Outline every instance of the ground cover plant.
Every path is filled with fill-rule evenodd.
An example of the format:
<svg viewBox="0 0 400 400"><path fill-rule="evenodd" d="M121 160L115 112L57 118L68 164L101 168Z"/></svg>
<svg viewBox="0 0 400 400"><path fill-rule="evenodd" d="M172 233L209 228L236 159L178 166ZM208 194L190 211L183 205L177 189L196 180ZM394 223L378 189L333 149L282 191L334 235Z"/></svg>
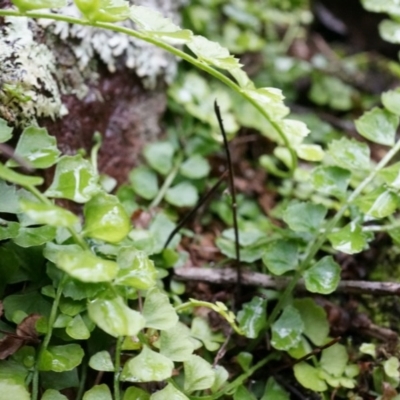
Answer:
<svg viewBox="0 0 400 400"><path fill-rule="evenodd" d="M306 398L399 399L398 321L395 314L400 286L395 283L400 225L397 220L399 197L398 129L400 113L399 69L396 61L379 59L378 67L391 77L391 88L371 95L354 76L368 72L363 57L320 54L307 61L287 55L311 19L306 2L271 2L262 13L250 2L197 1L185 10L185 22L192 29L182 29L151 9L118 1L74 1L83 16L77 19L56 12L64 2L14 0L17 10L0 9L0 15L9 18L43 18L113 30L153 43L187 62L169 89L168 131L166 137L143 148L143 163L132 171L127 184L114 189L112 181L98 171L97 158L102 136L95 133L91 154L61 155L54 137L36 124L27 125L18 137L13 137L13 128L0 119L0 142L10 158L0 165L0 256L1 284L0 399L205 399L275 399ZM311 75L307 103L343 114L332 114L336 129L305 112L290 115L281 90L271 86L287 88L289 99L295 104L299 96L293 82ZM367 10L388 12L393 20L381 23L382 37L398 42L398 5L380 5L372 0L364 2ZM247 73L236 55L260 52L266 60L258 73ZM17 82L6 82L1 89L2 99L26 101ZM54 168L53 182L45 188L39 171ZM65 199L83 206L79 216L62 206ZM369 249L375 250L372 268L360 268L355 261L366 262ZM126 19L136 22L137 31L115 23ZM353 117L355 130L340 122ZM221 15L230 19L226 25L217 22ZM271 45L265 47L264 30Z"/></svg>

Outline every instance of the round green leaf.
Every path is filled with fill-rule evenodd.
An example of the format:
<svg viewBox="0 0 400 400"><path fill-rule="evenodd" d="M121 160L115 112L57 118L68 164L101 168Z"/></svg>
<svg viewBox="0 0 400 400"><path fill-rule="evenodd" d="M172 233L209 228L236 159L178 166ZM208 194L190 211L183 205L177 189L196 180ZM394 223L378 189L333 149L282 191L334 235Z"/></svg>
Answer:
<svg viewBox="0 0 400 400"><path fill-rule="evenodd" d="M8 400L12 399L25 400L30 400L31 398L30 394L24 385L19 383L14 382L12 379L0 379L0 400Z"/></svg>
<svg viewBox="0 0 400 400"><path fill-rule="evenodd" d="M381 97L382 101L383 104L386 109L394 114L399 115L400 115L400 88L396 88L396 89L382 93Z"/></svg>
<svg viewBox="0 0 400 400"><path fill-rule="evenodd" d="M281 275L288 271L295 270L298 264L298 250L296 245L293 241L281 240L277 240L270 243L266 246L266 250L262 258L263 263L268 269L272 273L276 275Z"/></svg>
<svg viewBox="0 0 400 400"><path fill-rule="evenodd" d="M346 347L338 343L323 350L321 355L320 364L321 368L329 374L334 377L338 377L342 376L345 370L349 357L347 352Z"/></svg>
<svg viewBox="0 0 400 400"><path fill-rule="evenodd" d="M49 371L60 372L69 371L81 364L84 354L84 352L80 345L74 344L69 344L67 345L53 346L49 346L43 353L39 361L39 369L42 371Z"/></svg>
<svg viewBox="0 0 400 400"><path fill-rule="evenodd" d="M243 309L238 313L237 318L240 327L246 336L253 339L257 337L261 330L265 327L266 323L266 308L267 302L266 300L256 296L252 300L251 302L243 304Z"/></svg>
<svg viewBox="0 0 400 400"><path fill-rule="evenodd" d="M127 389L124 393L123 400L149 400L150 398L150 394L142 389L139 388L134 386L132 386L127 388ZM165 397L169 399L175 399L172 397Z"/></svg>
<svg viewBox="0 0 400 400"><path fill-rule="evenodd" d="M387 376L394 379L399 379L400 375L399 369L400 365L399 359L396 357L392 356L387 360L383 363L384 370Z"/></svg>
<svg viewBox="0 0 400 400"><path fill-rule="evenodd" d="M107 371L111 372L114 371L114 367L113 362L111 359L110 353L107 351L100 351L91 356L90 360L89 361L89 366L93 369L99 371Z"/></svg>
<svg viewBox="0 0 400 400"><path fill-rule="evenodd" d="M301 335L304 330L304 325L299 312L294 307L289 305L285 307L281 315L278 320L276 320L272 326L272 335L271 342L272 346L278 350L284 350L286 351L295 346L299 343L301 339Z"/></svg>
<svg viewBox="0 0 400 400"><path fill-rule="evenodd" d="M202 178L207 177L210 171L210 166L207 160L203 157L199 155L194 155L186 160L180 167L180 173L186 177L192 179L198 179Z"/></svg>
<svg viewBox="0 0 400 400"><path fill-rule="evenodd" d="M317 233L325 218L327 210L324 206L310 203L311 202L296 202L291 203L284 212L283 219L293 231Z"/></svg>
<svg viewBox="0 0 400 400"><path fill-rule="evenodd" d="M85 340L89 338L90 336L90 332L80 314L78 314L69 322L66 328L66 333L72 338L78 340Z"/></svg>
<svg viewBox="0 0 400 400"><path fill-rule="evenodd" d="M379 187L367 194L359 197L354 203L356 205L360 208L361 211L368 215L378 219L384 218L394 213L400 203L398 195L391 190L387 190L383 187Z"/></svg>
<svg viewBox="0 0 400 400"><path fill-rule="evenodd" d="M328 149L329 147L328 153L336 166L347 169L356 171L360 170L362 171L369 170L370 166L370 150L367 144L359 142L353 139L350 140L344 137L339 140L334 140L329 144Z"/></svg>
<svg viewBox="0 0 400 400"><path fill-rule="evenodd" d="M103 193L99 193L86 203L84 207L85 222L84 229L84 235L111 243L115 243L119 242L127 236L131 227L130 220L123 207L116 196Z"/></svg>
<svg viewBox="0 0 400 400"><path fill-rule="evenodd" d="M167 142L155 142L157 143L152 143L145 146L143 153L144 156L149 165L155 170L162 175L166 175L171 170L173 162L174 149L171 143Z"/></svg>
<svg viewBox="0 0 400 400"><path fill-rule="evenodd" d="M100 384L102 385L97 385L93 386L90 390L86 391L84 395L82 400L113 400L109 387L105 384Z"/></svg>
<svg viewBox="0 0 400 400"><path fill-rule="evenodd" d="M316 144L301 144L297 146L296 147L296 152L299 158L309 161L314 162L321 161L324 157L324 152L321 146Z"/></svg>
<svg viewBox="0 0 400 400"><path fill-rule="evenodd" d="M53 389L47 389L41 398L41 400L68 400L68 398L62 394L57 390Z"/></svg>
<svg viewBox="0 0 400 400"><path fill-rule="evenodd" d="M276 381L273 377L269 377L267 382L263 396L260 400L268 400L272 399L277 400L288 400L291 398L290 397L286 390L281 387Z"/></svg>
<svg viewBox="0 0 400 400"><path fill-rule="evenodd" d="M302 386L315 392L322 392L328 389L327 385L323 379L319 377L319 371L315 368L305 362L301 362L294 365L293 369L295 376L297 380Z"/></svg>
<svg viewBox="0 0 400 400"><path fill-rule="evenodd" d="M369 235L363 232L361 227L354 222L352 222L343 228L336 232L331 233L328 238L335 250L337 250L347 254L355 254L360 252L367 247L367 242Z"/></svg>
<svg viewBox="0 0 400 400"><path fill-rule="evenodd" d="M70 199L78 203L85 203L94 195L99 192L100 188L98 183L99 178L91 163L87 160L83 159L81 155L77 155L73 156L62 156L57 164L54 178L52 184L44 194L49 197Z"/></svg>
<svg viewBox="0 0 400 400"><path fill-rule="evenodd" d="M172 205L179 207L192 207L197 203L198 199L198 193L196 187L188 182L182 182L168 189L165 196L165 200Z"/></svg>
<svg viewBox="0 0 400 400"><path fill-rule="evenodd" d="M215 378L215 373L210 364L205 360L199 356L195 355L191 355L189 359L184 362L184 374L185 372L184 388L185 392L190 393L199 390L204 390L210 388L214 384Z"/></svg>
<svg viewBox="0 0 400 400"><path fill-rule="evenodd" d="M147 290L154 286L156 282L157 274L153 261L149 259L143 251L137 250L133 247L124 247L119 250L117 257L117 263L120 268L116 277L115 284L122 285L127 285L140 290Z"/></svg>
<svg viewBox="0 0 400 400"><path fill-rule="evenodd" d="M163 330L169 329L173 327L177 324L179 318L174 308L170 303L168 296L155 287L147 293L143 308L143 316L145 319L145 326L151 328Z"/></svg>
<svg viewBox="0 0 400 400"><path fill-rule="evenodd" d="M345 169L339 167L331 166L321 166L313 170L311 178L312 183L315 188L320 191L329 195L333 195L337 197L342 198L346 191L349 183L351 175L349 171Z"/></svg>
<svg viewBox="0 0 400 400"><path fill-rule="evenodd" d="M321 259L304 273L304 278L306 289L311 292L316 293L325 294L329 294L335 291L340 281L340 277L341 269L339 265L335 262L331 256L326 256Z"/></svg>
<svg viewBox="0 0 400 400"><path fill-rule="evenodd" d="M158 186L157 175L153 171L146 167L138 167L133 170L129 175L129 179L132 185L133 190L140 196L147 200L153 199L157 194L159 189Z"/></svg>
<svg viewBox="0 0 400 400"><path fill-rule="evenodd" d="M388 41L388 42L397 44L400 43L400 22L392 21L394 20L384 19L379 25L379 30L380 34L384 40Z"/></svg>
<svg viewBox="0 0 400 400"><path fill-rule="evenodd" d="M145 321L141 314L129 308L119 296L111 300L99 299L89 302L88 309L89 316L93 322L108 334L115 337L124 336L135 336L144 327Z"/></svg>
<svg viewBox="0 0 400 400"><path fill-rule="evenodd" d="M163 381L172 376L174 365L171 359L151 350L146 346L144 346L142 351L138 356L131 359L125 364L121 374L121 381L138 382L144 382Z"/></svg>
<svg viewBox="0 0 400 400"><path fill-rule="evenodd" d="M376 143L389 146L394 145L397 128L399 124L399 117L386 110L376 107L365 113L358 119L355 122L357 130L362 136Z"/></svg>
<svg viewBox="0 0 400 400"><path fill-rule="evenodd" d="M167 400L165 399L172 400L188 400L190 399L177 389L171 383L167 383L169 384L163 389L151 395L150 400ZM137 399L133 399L131 400L135 400Z"/></svg>
<svg viewBox="0 0 400 400"><path fill-rule="evenodd" d="M178 362L186 361L190 357L193 352L195 347L188 328L183 324L178 322L175 326L167 330L162 330L161 332L159 344L160 348L160 353L164 355L173 361L180 361Z"/></svg>

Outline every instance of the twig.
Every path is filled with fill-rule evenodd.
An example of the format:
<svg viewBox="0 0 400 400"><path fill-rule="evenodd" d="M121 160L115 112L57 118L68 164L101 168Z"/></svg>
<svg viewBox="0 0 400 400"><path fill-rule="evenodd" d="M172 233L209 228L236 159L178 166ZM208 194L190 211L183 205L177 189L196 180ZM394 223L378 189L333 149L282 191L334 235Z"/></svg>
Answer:
<svg viewBox="0 0 400 400"><path fill-rule="evenodd" d="M24 169L29 172L33 172L33 168L31 164L26 160L22 157L15 153L13 149L9 146L7 144L1 143L0 146L0 153L2 153L9 158L13 159L15 161Z"/></svg>
<svg viewBox="0 0 400 400"><path fill-rule="evenodd" d="M179 280L188 281L192 280L197 281L202 281L217 284L237 283L237 275L236 270L232 268L215 269L207 268L190 267L186 268L179 268L175 269L175 279ZM381 295L400 295L400 283L394 282L378 282L347 280L342 280L335 291L356 294ZM251 271L241 271L241 284L248 286L258 286L260 287L279 290L285 288L290 280L290 278L282 277L275 277L268 275ZM305 285L303 280L299 280L296 286L296 290L305 291Z"/></svg>

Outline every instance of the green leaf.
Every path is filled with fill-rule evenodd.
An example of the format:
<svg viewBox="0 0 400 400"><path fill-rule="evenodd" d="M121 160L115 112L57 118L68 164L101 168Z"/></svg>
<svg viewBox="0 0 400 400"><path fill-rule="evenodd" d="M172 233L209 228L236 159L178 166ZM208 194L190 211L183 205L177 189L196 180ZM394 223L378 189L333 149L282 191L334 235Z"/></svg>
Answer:
<svg viewBox="0 0 400 400"><path fill-rule="evenodd" d="M327 212L327 210L324 206L320 205L313 204L308 202L299 202L295 201L290 204L285 211L283 215L283 220L287 223L290 228L295 231L304 232L317 233L323 222Z"/></svg>
<svg viewBox="0 0 400 400"><path fill-rule="evenodd" d="M130 220L123 207L116 196L104 193L100 193L96 195L85 204L84 209L85 223L83 232L85 236L106 241L112 243L118 243L126 237L131 227Z"/></svg>
<svg viewBox="0 0 400 400"><path fill-rule="evenodd" d="M149 400L150 398L150 394L145 391L144 390L134 386L132 386L127 388L127 389L124 393L123 400ZM170 397L165 397L168 398Z"/></svg>
<svg viewBox="0 0 400 400"><path fill-rule="evenodd" d="M210 171L210 166L207 160L203 157L199 155L194 155L186 160L180 167L180 173L184 176L191 179L199 179L207 177Z"/></svg>
<svg viewBox="0 0 400 400"><path fill-rule="evenodd" d="M190 393L199 390L203 390L211 388L215 380L215 374L211 365L207 361L200 357L196 355L191 355L189 359L184 362L184 374L185 372L184 388L185 392Z"/></svg>
<svg viewBox="0 0 400 400"><path fill-rule="evenodd" d="M294 306L300 314L302 320L304 325L304 329L303 334L309 338L314 345L319 346L324 345L329 334L329 324L326 313L323 307L319 306L313 299L309 298L303 298L294 300Z"/></svg>
<svg viewBox="0 0 400 400"><path fill-rule="evenodd" d="M241 67L241 65L237 59L231 55L230 56L229 50L221 46L219 43L211 41L204 37L199 35L195 35L187 45L194 54L202 61L207 64L210 64L218 68L223 69L229 70Z"/></svg>
<svg viewBox="0 0 400 400"><path fill-rule="evenodd" d="M266 310L267 300L256 296L248 303L244 303L242 310L238 312L237 318L240 327L243 331L246 337L253 339L257 338L261 330L265 328L266 324Z"/></svg>
<svg viewBox="0 0 400 400"><path fill-rule="evenodd" d="M272 399L277 400L290 400L290 397L286 390L281 387L276 381L273 377L269 377L267 382L264 393L261 399L259 400L268 400Z"/></svg>
<svg viewBox="0 0 400 400"><path fill-rule="evenodd" d="M264 265L268 268L270 272L276 275L281 275L288 271L295 270L298 264L298 250L297 246L293 241L283 240L276 240L271 242L266 246L266 250L262 258Z"/></svg>
<svg viewBox="0 0 400 400"><path fill-rule="evenodd" d="M30 400L31 398L30 394L26 389L25 385L15 382L11 379L2 379L0 382L0 400L8 400L12 399L25 400Z"/></svg>
<svg viewBox="0 0 400 400"><path fill-rule="evenodd" d="M145 382L162 381L172 376L174 365L170 359L158 353L151 350L146 346L143 346L143 349L137 357L132 358L125 364L121 374L121 381L138 382Z"/></svg>
<svg viewBox="0 0 400 400"><path fill-rule="evenodd" d="M43 177L30 176L24 175L16 172L8 168L1 163L0 164L0 179L10 182L14 183L21 186L35 186L42 185L44 181Z"/></svg>
<svg viewBox="0 0 400 400"><path fill-rule="evenodd" d="M44 371L49 371L60 372L67 371L71 370L81 364L84 354L84 352L80 345L76 344L66 344L68 345L53 346L49 346L42 354L39 360L39 370Z"/></svg>
<svg viewBox="0 0 400 400"><path fill-rule="evenodd" d="M10 138L11 140L13 128L9 127L6 120L0 118L0 143L2 143L7 142Z"/></svg>
<svg viewBox="0 0 400 400"><path fill-rule="evenodd" d="M118 265L113 261L100 258L96 256L89 250L83 250L79 247L63 246L52 245L48 244L44 252L45 257L49 259L55 263L57 267L64 271L71 276L76 279L83 282L108 282L112 280L116 277L118 269Z"/></svg>
<svg viewBox="0 0 400 400"><path fill-rule="evenodd" d="M301 144L295 147L295 149L298 156L301 159L313 162L321 161L324 157L324 152L321 146L316 144Z"/></svg>
<svg viewBox="0 0 400 400"><path fill-rule="evenodd" d="M48 225L44 225L44 226L33 228L20 227L18 234L13 240L16 244L22 247L27 247L38 246L46 243L54 239L56 235L56 228Z"/></svg>
<svg viewBox="0 0 400 400"><path fill-rule="evenodd" d="M173 361L180 361L178 362L186 361L190 357L193 352L195 348L192 338L190 336L190 332L188 328L184 325L179 322L174 326L166 330L162 330L161 332L159 344L160 348L160 353L167 357Z"/></svg>
<svg viewBox="0 0 400 400"><path fill-rule="evenodd" d="M371 217L379 219L384 218L394 213L399 205L399 197L393 192L382 187L379 187L367 194L359 197L354 203L364 213Z"/></svg>
<svg viewBox="0 0 400 400"><path fill-rule="evenodd" d="M381 36L384 40L389 42L392 43L399 44L400 42L400 22L397 22L392 20L384 19L379 25L379 32Z"/></svg>
<svg viewBox="0 0 400 400"><path fill-rule="evenodd" d="M399 124L399 117L386 110L376 107L365 113L358 119L355 122L357 130L362 136L376 143L389 146L393 146L394 145L397 128Z"/></svg>
<svg viewBox="0 0 400 400"><path fill-rule="evenodd" d="M48 168L56 163L61 152L58 149L56 143L56 138L48 134L47 129L31 126L25 128L20 137L15 152L15 154L26 160L35 168ZM14 160L9 160L6 165L9 166L14 167L20 164Z"/></svg>
<svg viewBox="0 0 400 400"><path fill-rule="evenodd" d="M239 385L236 390L233 396L233 400L257 400L257 399L245 386L241 385Z"/></svg>
<svg viewBox="0 0 400 400"><path fill-rule="evenodd" d="M265 243L257 244L252 246L244 247L240 249L240 261L243 262L251 263L262 258L262 257L265 252ZM226 239L222 237L218 237L215 242L215 243L222 253L231 259L235 259L236 255L236 250L234 241Z"/></svg>
<svg viewBox="0 0 400 400"><path fill-rule="evenodd" d="M348 254L355 254L360 252L366 248L370 235L363 232L361 227L353 221L338 231L332 233L327 236L332 245L335 250Z"/></svg>
<svg viewBox="0 0 400 400"><path fill-rule="evenodd" d="M295 346L299 343L301 339L301 335L304 330L304 325L299 312L294 307L289 305L285 307L280 317L276 320L272 326L272 333L271 344L275 349L280 350L284 350L286 351Z"/></svg>
<svg viewBox="0 0 400 400"><path fill-rule="evenodd" d="M378 174L378 176L382 178L386 184L390 186L395 189L400 189L400 162L398 162L394 164L381 170Z"/></svg>
<svg viewBox="0 0 400 400"><path fill-rule="evenodd" d="M172 305L171 305L167 295L156 288L154 288L147 293L143 308L143 316L145 319L145 326L151 328L163 330L169 329L173 327L177 324L178 320L178 316L175 310Z"/></svg>
<svg viewBox="0 0 400 400"><path fill-rule="evenodd" d="M340 277L341 269L339 265L334 261L332 256L325 256L310 268L304 272L304 277L305 285L307 290L314 293L329 294L335 291L340 281Z"/></svg>
<svg viewBox="0 0 400 400"><path fill-rule="evenodd" d="M15 214L20 212L19 201L19 197L17 193L16 187L13 185L8 185L4 180L0 179L0 191L1 195L0 210L1 213L13 213Z"/></svg>
<svg viewBox="0 0 400 400"><path fill-rule="evenodd" d="M91 197L98 193L100 189L98 182L99 178L92 165L88 160L83 159L81 155L77 155L73 156L62 156L57 164L54 178L52 183L45 193L45 195L49 197L70 199L78 203L84 203L91 199Z"/></svg>
<svg viewBox="0 0 400 400"><path fill-rule="evenodd" d="M47 389L41 398L41 400L68 400L68 398L62 394L57 390L51 389Z"/></svg>
<svg viewBox="0 0 400 400"><path fill-rule="evenodd" d="M236 360L237 362L240 366L245 372L248 371L252 364L253 360L253 354L246 352L242 352L237 355Z"/></svg>
<svg viewBox="0 0 400 400"><path fill-rule="evenodd" d="M100 384L102 385L96 385L94 386L89 390L84 393L83 398L82 400L113 400L109 387L105 384Z"/></svg>
<svg viewBox="0 0 400 400"><path fill-rule="evenodd" d="M89 338L90 336L90 332L80 314L78 314L69 322L66 328L66 333L72 338L78 340L85 340Z"/></svg>
<svg viewBox="0 0 400 400"><path fill-rule="evenodd" d="M315 368L305 362L301 362L294 365L293 370L294 370L294 374L297 380L302 386L315 392L320 392L327 391L328 387L324 380L319 376L319 371Z"/></svg>
<svg viewBox="0 0 400 400"><path fill-rule="evenodd" d="M97 21L100 22L115 22L124 20L129 17L129 4L127 1L119 0L100 0L96 1L92 0L74 0L74 2L79 9L85 17L89 20L93 22Z"/></svg>
<svg viewBox="0 0 400 400"><path fill-rule="evenodd" d="M114 371L114 366L109 352L107 351L100 351L91 356L89 362L89 366L93 369L99 371L106 371L110 372Z"/></svg>
<svg viewBox="0 0 400 400"><path fill-rule="evenodd" d="M229 374L227 370L223 367L217 364L214 368L214 372L215 378L214 382L211 388L211 392L213 393L217 392L220 388L224 386L224 385L227 381L229 377Z"/></svg>
<svg viewBox="0 0 400 400"><path fill-rule="evenodd" d="M167 175L172 168L174 149L171 143L167 142L157 142L146 145L143 151L143 155L150 166L155 170L162 175Z"/></svg>
<svg viewBox="0 0 400 400"><path fill-rule="evenodd" d="M153 261L149 259L143 251L137 250L132 246L128 247L122 247L119 251L117 257L117 263L120 268L116 277L115 284L120 285L127 285L140 290L147 290L154 286L156 282L157 274Z"/></svg>
<svg viewBox="0 0 400 400"><path fill-rule="evenodd" d="M133 190L140 196L147 200L152 200L157 194L159 190L157 176L153 171L146 167L143 166L133 169L129 175L129 179L131 183Z"/></svg>
<svg viewBox="0 0 400 400"><path fill-rule="evenodd" d="M320 361L320 365L322 369L334 377L338 377L342 376L345 370L349 357L347 352L346 347L337 343L323 350Z"/></svg>
<svg viewBox="0 0 400 400"><path fill-rule="evenodd" d="M41 203L33 202L24 199L20 199L20 205L21 211L28 215L30 218L39 224L46 224L51 226L60 227L72 227L79 222L79 218L75 215L69 211L60 207L53 205Z"/></svg>
<svg viewBox="0 0 400 400"><path fill-rule="evenodd" d="M359 349L361 353L367 354L374 358L377 356L376 345L371 343L362 343L362 344Z"/></svg>
<svg viewBox="0 0 400 400"><path fill-rule="evenodd" d="M318 190L329 195L335 196L342 199L345 194L350 181L351 173L347 170L339 167L333 166L321 166L313 170L311 177L312 185Z"/></svg>
<svg viewBox="0 0 400 400"><path fill-rule="evenodd" d="M163 389L151 395L150 400L167 400L165 399L172 400L188 400L190 399L177 389L170 383L168 383L168 385Z"/></svg>
<svg viewBox="0 0 400 400"><path fill-rule="evenodd" d="M165 196L165 200L172 205L179 207L192 207L197 203L198 199L198 195L197 190L195 186L188 182L182 182L168 189Z"/></svg>
<svg viewBox="0 0 400 400"><path fill-rule="evenodd" d="M126 336L135 336L145 326L145 320L141 314L131 309L126 305L121 297L117 297L111 300L101 299L96 299L88 304L88 312L91 319L100 328L110 335L115 337Z"/></svg>
<svg viewBox="0 0 400 400"><path fill-rule="evenodd" d="M399 369L400 365L399 359L393 356L388 359L389 360L384 361L383 366L386 375L391 378L398 379L399 379L400 375Z"/></svg>
<svg viewBox="0 0 400 400"><path fill-rule="evenodd" d="M20 224L16 222L12 222L4 221L4 224L1 220L0 225L0 241L8 239L17 237L19 232Z"/></svg>
<svg viewBox="0 0 400 400"><path fill-rule="evenodd" d="M386 109L392 113L396 115L400 115L400 88L395 88L397 89L392 90L382 93L381 98L383 104Z"/></svg>
<svg viewBox="0 0 400 400"><path fill-rule="evenodd" d="M28 0L12 0L13 4L17 6L20 11L24 13L27 11L42 9L55 8L60 8L64 7L67 4L65 0L34 0L36 1Z"/></svg>
<svg viewBox="0 0 400 400"><path fill-rule="evenodd" d="M208 351L216 351L220 347L220 343L223 343L225 339L222 334L214 333L211 329L209 325L206 320L200 317L196 317L192 319L191 331L192 337L201 340Z"/></svg>
<svg viewBox="0 0 400 400"><path fill-rule="evenodd" d="M174 229L176 224L171 221L164 213L159 213L155 217L150 226L149 230L153 235L155 242L154 248L153 250L155 254L159 253L163 250L166 240ZM180 239L180 235L176 235L169 245L168 247L172 247L178 243Z"/></svg>
<svg viewBox="0 0 400 400"><path fill-rule="evenodd" d="M360 170L362 171L369 170L370 166L370 150L367 144L359 142L353 139L342 138L339 140L334 140L330 143L328 147L329 149L327 153L330 155L335 165L347 169L356 171Z"/></svg>

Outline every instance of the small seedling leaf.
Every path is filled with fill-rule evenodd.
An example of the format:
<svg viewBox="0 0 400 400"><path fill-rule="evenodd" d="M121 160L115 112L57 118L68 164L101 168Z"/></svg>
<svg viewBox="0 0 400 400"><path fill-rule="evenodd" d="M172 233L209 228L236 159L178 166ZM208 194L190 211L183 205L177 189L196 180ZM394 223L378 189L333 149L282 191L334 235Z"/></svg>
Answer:
<svg viewBox="0 0 400 400"><path fill-rule="evenodd" d="M311 292L316 293L325 294L329 294L335 291L340 281L340 275L341 269L339 265L335 262L331 256L326 256L321 259L304 273L304 278L306 289Z"/></svg>
<svg viewBox="0 0 400 400"><path fill-rule="evenodd" d="M335 250L348 254L355 254L360 252L367 247L368 240L371 236L363 232L361 227L353 221L347 225L339 230L328 235L328 238L332 245Z"/></svg>
<svg viewBox="0 0 400 400"><path fill-rule="evenodd" d="M353 139L342 138L339 140L334 140L329 144L328 149L329 147L328 153L331 158L336 166L350 170L358 171L359 170L364 171L369 170L370 166L370 150L367 144L359 142Z"/></svg>
<svg viewBox="0 0 400 400"><path fill-rule="evenodd" d="M272 273L276 275L281 275L288 271L295 270L298 264L298 250L297 246L293 241L283 240L277 240L272 242L271 242L266 246L266 250L262 258L263 263L268 269Z"/></svg>
<svg viewBox="0 0 400 400"><path fill-rule="evenodd" d="M42 371L49 371L60 372L69 371L81 364L84 354L84 352L81 346L77 344L69 344L65 345L55 346L50 346L46 349L44 351L39 360L39 369Z"/></svg>
<svg viewBox="0 0 400 400"><path fill-rule="evenodd" d="M185 375L184 388L185 392L190 393L198 390L202 390L209 389L214 384L215 378L215 373L210 364L205 360L199 356L195 355L191 355L189 359L184 362L184 369Z"/></svg>
<svg viewBox="0 0 400 400"><path fill-rule="evenodd" d="M257 337L260 332L266 325L266 308L267 302L266 300L256 296L252 300L251 302L243 304L242 310L238 313L237 317L240 327L244 333L246 337L253 339Z"/></svg>

